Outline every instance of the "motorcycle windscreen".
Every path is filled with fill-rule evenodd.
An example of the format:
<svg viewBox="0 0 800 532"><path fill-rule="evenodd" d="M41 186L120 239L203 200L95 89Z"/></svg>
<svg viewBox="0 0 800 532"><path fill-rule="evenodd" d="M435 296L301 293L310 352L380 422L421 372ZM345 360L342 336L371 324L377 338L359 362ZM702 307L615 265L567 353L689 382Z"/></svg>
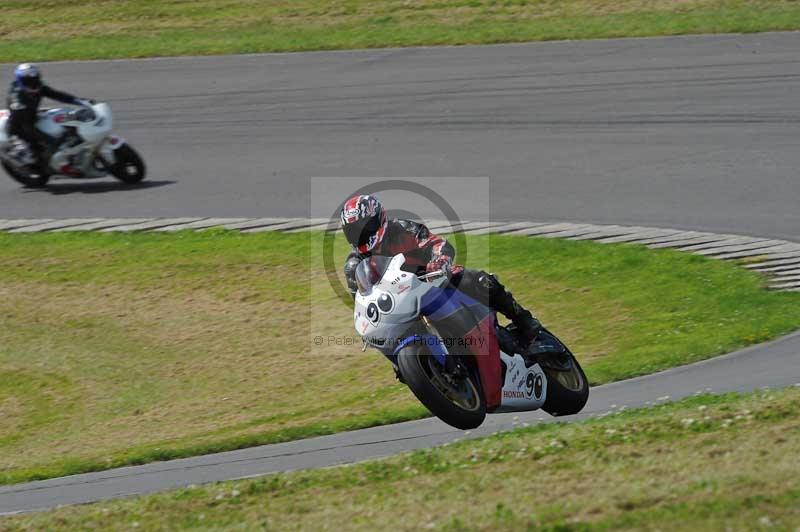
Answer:
<svg viewBox="0 0 800 532"><path fill-rule="evenodd" d="M362 295L368 295L371 291L372 287L380 281L392 261L392 257L384 256L370 256L359 263L356 269L355 275L359 293Z"/></svg>

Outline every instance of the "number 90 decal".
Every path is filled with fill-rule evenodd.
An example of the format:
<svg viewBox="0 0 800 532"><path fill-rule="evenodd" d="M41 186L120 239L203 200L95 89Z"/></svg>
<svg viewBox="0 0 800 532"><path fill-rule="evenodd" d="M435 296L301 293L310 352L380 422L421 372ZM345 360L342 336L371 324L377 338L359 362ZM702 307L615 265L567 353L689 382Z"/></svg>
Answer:
<svg viewBox="0 0 800 532"><path fill-rule="evenodd" d="M529 397L534 397L539 400L542 397L543 387L544 384L542 375L531 372L527 376L525 384L526 390L526 395Z"/></svg>

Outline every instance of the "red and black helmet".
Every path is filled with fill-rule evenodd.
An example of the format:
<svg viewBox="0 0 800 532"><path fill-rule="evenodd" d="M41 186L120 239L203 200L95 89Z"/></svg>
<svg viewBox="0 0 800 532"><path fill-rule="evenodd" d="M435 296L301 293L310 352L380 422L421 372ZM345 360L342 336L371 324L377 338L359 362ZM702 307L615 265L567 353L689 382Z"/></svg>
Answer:
<svg viewBox="0 0 800 532"><path fill-rule="evenodd" d="M356 248L359 253L366 253L376 248L381 242L387 226L387 218L385 210L378 199L371 195L358 195L352 197L345 202L341 212L341 221L344 234L349 243Z"/></svg>

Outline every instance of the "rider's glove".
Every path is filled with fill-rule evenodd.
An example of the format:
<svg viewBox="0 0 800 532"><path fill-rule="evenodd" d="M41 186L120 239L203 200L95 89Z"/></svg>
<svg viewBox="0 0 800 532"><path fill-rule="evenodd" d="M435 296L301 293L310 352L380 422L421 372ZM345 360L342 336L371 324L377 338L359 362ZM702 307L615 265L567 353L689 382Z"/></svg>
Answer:
<svg viewBox="0 0 800 532"><path fill-rule="evenodd" d="M85 107L90 107L96 103L94 100L90 99L78 99L77 102L80 106Z"/></svg>
<svg viewBox="0 0 800 532"><path fill-rule="evenodd" d="M358 256L350 255L344 265L344 271L345 279L347 284L348 290L352 296L355 296L358 289L355 273L357 267L361 260Z"/></svg>
<svg viewBox="0 0 800 532"><path fill-rule="evenodd" d="M426 267L426 272L429 273L440 272L440 271L449 276L452 266L452 258L446 255L440 255L429 262Z"/></svg>

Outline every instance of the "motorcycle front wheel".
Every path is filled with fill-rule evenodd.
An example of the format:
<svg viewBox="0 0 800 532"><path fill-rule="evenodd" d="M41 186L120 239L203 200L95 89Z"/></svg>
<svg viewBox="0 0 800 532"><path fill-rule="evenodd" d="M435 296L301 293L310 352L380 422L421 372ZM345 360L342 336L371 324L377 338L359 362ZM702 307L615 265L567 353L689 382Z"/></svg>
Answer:
<svg viewBox="0 0 800 532"><path fill-rule="evenodd" d="M110 168L111 174L121 181L127 184L135 184L140 182L145 178L146 172L145 163L139 154L128 144L124 144L115 150L115 162Z"/></svg>
<svg viewBox="0 0 800 532"><path fill-rule="evenodd" d="M2 167L10 177L27 188L41 188L46 186L50 178L50 174L27 174L19 171L6 161L2 161Z"/></svg>
<svg viewBox="0 0 800 532"><path fill-rule="evenodd" d="M464 430L472 429L481 425L486 415L486 405L480 389L479 381L471 368L464 368L465 375L456 376L446 371L424 346L413 344L400 351L397 358L400 371L404 380L418 400L435 415L449 425Z"/></svg>

